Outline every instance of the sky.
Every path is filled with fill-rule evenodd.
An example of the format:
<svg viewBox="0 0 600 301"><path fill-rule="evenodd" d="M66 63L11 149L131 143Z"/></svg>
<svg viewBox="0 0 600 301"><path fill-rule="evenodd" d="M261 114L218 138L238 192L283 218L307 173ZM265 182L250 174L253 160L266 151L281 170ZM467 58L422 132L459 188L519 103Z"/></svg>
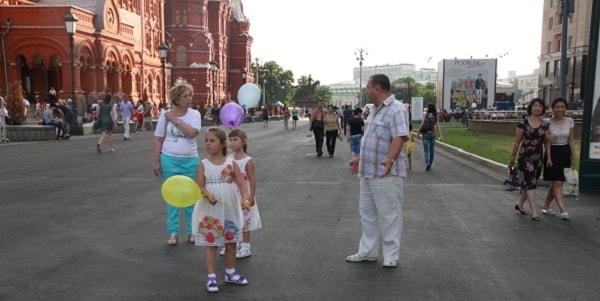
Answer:
<svg viewBox="0 0 600 301"><path fill-rule="evenodd" d="M371 0L367 1L329 0L242 0L245 16L250 20L250 34L253 38L252 59L259 58L261 62L274 61L285 70L291 70L296 80L303 75L308 75L326 85L353 80L353 68L359 68L355 53L356 49L365 48L367 53L363 62L363 67L400 64L415 64L417 68L437 68L437 63L443 59L498 58L498 78L506 78L509 71L516 71L518 75L530 74L539 67L538 58L540 53L543 6L543 0L508 0L498 1L476 0Z"/></svg>

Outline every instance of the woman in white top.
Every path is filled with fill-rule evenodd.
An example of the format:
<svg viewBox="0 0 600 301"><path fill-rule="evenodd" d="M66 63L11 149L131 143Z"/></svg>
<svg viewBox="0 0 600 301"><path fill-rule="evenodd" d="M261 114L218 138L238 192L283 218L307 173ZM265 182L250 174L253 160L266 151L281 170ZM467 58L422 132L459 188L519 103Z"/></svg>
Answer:
<svg viewBox="0 0 600 301"><path fill-rule="evenodd" d="M199 163L196 139L201 129L201 117L199 112L191 108L193 92L193 87L186 83L182 83L172 88L169 95L172 102L171 110L166 111L159 117L154 134L153 151L153 173L163 181L174 175L183 175L195 180ZM167 204L167 229L170 233L167 245L177 245L179 229L179 208ZM192 235L192 216L194 204L184 209L189 243L196 243Z"/></svg>
<svg viewBox="0 0 600 301"><path fill-rule="evenodd" d="M571 118L565 116L567 105L567 100L563 97L555 98L551 105L553 116L546 121L549 123L549 132L546 137L545 146L546 152L545 157L544 180L553 182L548 190L542 210L542 213L549 215L556 215L549 207L554 198L560 211L560 217L565 220L570 218L564 205L562 191L562 185L565 180L564 169L570 167L575 169L575 153L573 132L574 122Z"/></svg>

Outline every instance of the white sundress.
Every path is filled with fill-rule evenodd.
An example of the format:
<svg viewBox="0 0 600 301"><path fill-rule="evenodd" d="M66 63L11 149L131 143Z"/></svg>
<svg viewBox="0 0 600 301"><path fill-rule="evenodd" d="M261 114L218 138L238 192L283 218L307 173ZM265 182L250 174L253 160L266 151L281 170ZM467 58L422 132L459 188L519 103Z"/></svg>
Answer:
<svg viewBox="0 0 600 301"><path fill-rule="evenodd" d="M226 158L225 162L220 165L215 165L207 159L203 159L200 163L204 165L205 186L207 191L215 197L218 201L215 205L211 205L206 198L202 198L196 202L192 216L193 235L195 236L196 245L207 246L221 246L226 243L233 243L240 242L242 238L243 215L241 207L241 198L234 175L233 158Z"/></svg>
<svg viewBox="0 0 600 301"><path fill-rule="evenodd" d="M255 199L255 204L249 209L243 209L243 217L244 221L243 228L243 232L253 231L258 230L262 228L262 224L257 204ZM247 173L246 168L247 163L253 159L249 156L247 156L239 160L235 160L241 171L246 184L248 195L250 194L250 184Z"/></svg>

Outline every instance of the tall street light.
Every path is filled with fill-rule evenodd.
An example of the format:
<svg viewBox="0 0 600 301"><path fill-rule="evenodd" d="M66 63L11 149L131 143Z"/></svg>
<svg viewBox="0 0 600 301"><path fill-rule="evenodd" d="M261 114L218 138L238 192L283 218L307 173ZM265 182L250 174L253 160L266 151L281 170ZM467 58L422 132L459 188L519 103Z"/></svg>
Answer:
<svg viewBox="0 0 600 301"><path fill-rule="evenodd" d="M212 98L213 106L216 105L215 98L216 80L215 76L216 68L216 62L213 60L212 59L209 63L211 71L212 81Z"/></svg>
<svg viewBox="0 0 600 301"><path fill-rule="evenodd" d="M355 50L355 54L356 58L359 62L359 106L364 107L363 99L362 86L362 74L363 62L367 54L367 49L363 48L360 48Z"/></svg>
<svg viewBox="0 0 600 301"><path fill-rule="evenodd" d="M161 61L162 75L162 85L163 89L162 104L162 109L166 109L166 79L165 64L168 53L169 47L165 44L160 44L159 47L159 53Z"/></svg>
<svg viewBox="0 0 600 301"><path fill-rule="evenodd" d="M76 32L76 25L78 18L69 11L63 18L70 43L70 56L71 78L71 93L72 107L74 118L72 118L70 127L71 129L71 134L83 134L83 131L79 128L78 123L78 119L77 106L78 102L75 98L75 74L74 51L74 37L73 37Z"/></svg>
<svg viewBox="0 0 600 301"><path fill-rule="evenodd" d="M266 105L266 87L267 79L265 78L263 78L263 107L267 106Z"/></svg>

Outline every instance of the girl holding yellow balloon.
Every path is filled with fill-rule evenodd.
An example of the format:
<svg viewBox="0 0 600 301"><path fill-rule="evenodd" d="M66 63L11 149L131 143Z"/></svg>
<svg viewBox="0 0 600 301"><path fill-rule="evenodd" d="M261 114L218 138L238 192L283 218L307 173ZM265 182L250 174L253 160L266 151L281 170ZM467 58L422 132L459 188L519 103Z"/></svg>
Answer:
<svg viewBox="0 0 600 301"><path fill-rule="evenodd" d="M199 112L191 108L193 92L193 87L185 82L172 87L169 94L172 104L172 109L162 113L158 120L154 134L153 147L153 171L154 175L161 178L163 182L175 175L186 176L195 179L199 161L196 140L201 128L201 117ZM170 234L167 244L174 247L178 242L180 208L183 208L185 217L189 243L195 243L192 235L192 214L194 206L194 202L181 206L175 206L178 200L182 201L185 196L167 195L167 229Z"/></svg>
<svg viewBox="0 0 600 301"><path fill-rule="evenodd" d="M225 282L240 285L247 285L248 281L245 277L237 273L235 269L236 255L236 245L242 240L243 218L242 208L249 208L247 188L241 171L234 159L227 156L227 134L221 128L211 128L206 131L205 138L205 147L208 157L200 162L196 177L196 181L203 197L196 204L192 215L196 245L205 246L204 258L208 279L206 286L207 292L218 292L219 288L216 279L216 262L218 247L225 245Z"/></svg>

